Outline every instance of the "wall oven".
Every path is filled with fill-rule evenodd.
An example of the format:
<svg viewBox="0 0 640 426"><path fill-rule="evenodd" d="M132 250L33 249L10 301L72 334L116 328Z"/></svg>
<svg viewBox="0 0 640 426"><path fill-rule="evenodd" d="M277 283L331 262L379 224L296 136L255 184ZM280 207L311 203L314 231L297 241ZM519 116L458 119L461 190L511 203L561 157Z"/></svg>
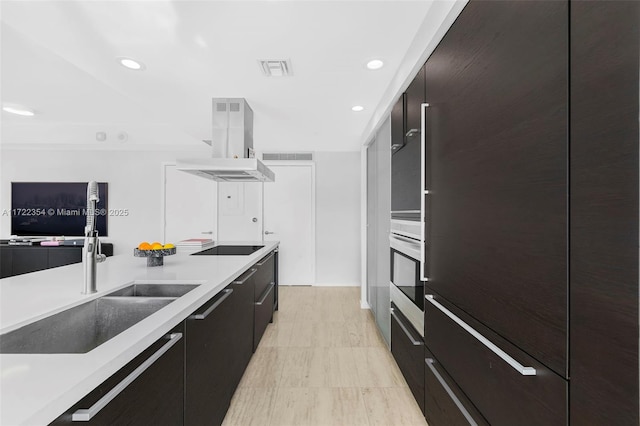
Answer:
<svg viewBox="0 0 640 426"><path fill-rule="evenodd" d="M422 336L424 332L424 283L421 279L421 261L423 250L421 239L421 222L392 219L391 223L390 244L390 290L391 300Z"/></svg>

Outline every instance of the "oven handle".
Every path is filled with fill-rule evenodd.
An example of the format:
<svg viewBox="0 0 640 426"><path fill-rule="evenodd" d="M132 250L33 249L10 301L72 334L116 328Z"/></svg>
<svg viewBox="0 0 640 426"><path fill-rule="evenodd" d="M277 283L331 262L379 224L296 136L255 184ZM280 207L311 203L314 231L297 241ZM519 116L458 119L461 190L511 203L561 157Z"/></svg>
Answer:
<svg viewBox="0 0 640 426"><path fill-rule="evenodd" d="M420 246L420 243L414 239L397 234L392 234L391 236L390 234L390 239L395 239L405 243L408 243L416 246Z"/></svg>

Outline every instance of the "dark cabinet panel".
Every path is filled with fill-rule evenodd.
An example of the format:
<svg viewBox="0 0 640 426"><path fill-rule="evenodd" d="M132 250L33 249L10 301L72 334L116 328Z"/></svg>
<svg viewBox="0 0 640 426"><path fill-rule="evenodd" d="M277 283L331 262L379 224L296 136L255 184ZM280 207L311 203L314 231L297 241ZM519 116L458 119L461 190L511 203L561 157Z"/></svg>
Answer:
<svg viewBox="0 0 640 426"><path fill-rule="evenodd" d="M404 146L405 142L405 133L406 131L404 110L405 108L405 97L404 92L392 108L391 115L391 149L393 153Z"/></svg>
<svg viewBox="0 0 640 426"><path fill-rule="evenodd" d="M0 272L2 278L71 264L82 262L82 246L61 246L57 247L45 246L23 246L1 245L0 250L2 261ZM102 243L102 253L108 256L113 256L113 245L110 243Z"/></svg>
<svg viewBox="0 0 640 426"><path fill-rule="evenodd" d="M275 299L274 295L275 283L271 283L265 289L255 304L254 342L253 347L253 351L256 350L266 328L271 321L272 323Z"/></svg>
<svg viewBox="0 0 640 426"><path fill-rule="evenodd" d="M441 310L437 305L430 302L428 298L425 304L425 343L444 369L489 423L493 425L548 426L567 424L567 397L568 385L564 379L546 367L440 297L435 297L434 301L447 311ZM449 312L486 340L484 344L470 331L457 322L445 312ZM496 346L507 359L503 358L491 349L491 345ZM521 370L514 368L513 363L518 363ZM531 375L531 368L535 369L535 375Z"/></svg>
<svg viewBox="0 0 640 426"><path fill-rule="evenodd" d="M185 379L185 425L221 424L225 416L237 384L238 376L236 357L242 355L236 353L238 333L244 333L248 331L235 329L236 309L240 302L234 302L236 294L233 285L230 285L204 305L187 319L186 332L187 337Z"/></svg>
<svg viewBox="0 0 640 426"><path fill-rule="evenodd" d="M577 425L590 424L639 425L638 364L638 137L638 99L640 3L633 1L572 1L571 6L571 73L570 228L570 367L571 371L570 410L571 423Z"/></svg>
<svg viewBox="0 0 640 426"><path fill-rule="evenodd" d="M8 277L13 275L12 271L13 255L13 251L7 246L0 246L0 278Z"/></svg>
<svg viewBox="0 0 640 426"><path fill-rule="evenodd" d="M538 2L470 1L426 63L426 100L429 104L426 139L430 177L428 207L430 215L427 237L430 286L447 299L563 376L567 374L567 96L568 9L566 2Z"/></svg>
<svg viewBox="0 0 640 426"><path fill-rule="evenodd" d="M421 190L421 105L425 100L425 72L423 67L418 73L404 94L404 106L405 130L403 147L392 151L392 212L418 212L410 215L394 213L393 218L407 218L415 220L419 218ZM400 131L394 128L394 120L392 122L392 138ZM394 109L399 108L397 103ZM399 124L395 126L399 129ZM392 144L396 144L395 139Z"/></svg>
<svg viewBox="0 0 640 426"><path fill-rule="evenodd" d="M49 268L48 259L49 250L34 246L36 247L20 247L13 249L12 264L12 274L16 275L33 272Z"/></svg>
<svg viewBox="0 0 640 426"><path fill-rule="evenodd" d="M74 247L57 247L54 249L49 249L49 266L50 268L67 265L75 263L78 263L82 261L82 249Z"/></svg>
<svg viewBox="0 0 640 426"><path fill-rule="evenodd" d="M424 413L424 343L421 337L411 324L404 316L394 303L391 303L391 352L407 383L423 413Z"/></svg>
<svg viewBox="0 0 640 426"><path fill-rule="evenodd" d="M132 381L113 399L88 421L83 421L82 424L111 426L118 425L144 426L148 425L175 426L183 423L184 373L184 349L183 324L181 323L170 334L159 340L75 405L51 424L56 425L78 425L72 419L74 413L81 409L85 410L91 407L119 384L134 376L137 369L144 368L143 372Z"/></svg>
<svg viewBox="0 0 640 426"><path fill-rule="evenodd" d="M455 383L448 375L440 365L436 358L425 348L425 393L424 412L429 426L468 426L474 424L481 426L489 426L486 421Z"/></svg>
<svg viewBox="0 0 640 426"><path fill-rule="evenodd" d="M254 276L255 288L255 300L257 301L264 292L265 290L270 284L275 283L275 257L276 253L275 250L254 265L256 272Z"/></svg>

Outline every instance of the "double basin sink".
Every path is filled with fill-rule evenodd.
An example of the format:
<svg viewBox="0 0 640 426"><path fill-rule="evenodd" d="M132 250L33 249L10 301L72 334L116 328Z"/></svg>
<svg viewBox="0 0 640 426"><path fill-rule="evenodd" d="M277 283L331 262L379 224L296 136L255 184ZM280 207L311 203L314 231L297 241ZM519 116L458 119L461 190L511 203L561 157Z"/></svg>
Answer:
<svg viewBox="0 0 640 426"><path fill-rule="evenodd" d="M114 337L198 286L191 284L133 284L98 298L42 319L0 336L0 354L53 354L86 353Z"/></svg>

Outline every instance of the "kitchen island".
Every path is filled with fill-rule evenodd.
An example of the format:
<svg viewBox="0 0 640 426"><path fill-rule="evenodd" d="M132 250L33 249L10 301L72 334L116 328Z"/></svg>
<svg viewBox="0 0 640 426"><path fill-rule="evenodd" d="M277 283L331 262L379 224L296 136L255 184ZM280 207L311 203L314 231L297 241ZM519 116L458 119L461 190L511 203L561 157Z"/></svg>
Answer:
<svg viewBox="0 0 640 426"><path fill-rule="evenodd" d="M114 256L98 266L97 283L98 293L82 296L83 264L75 264L0 280L0 334L6 333L38 320L108 294L120 288L134 284L198 284L196 288L87 353L69 354L0 354L0 425L48 424L162 337L278 246L278 242L264 242L235 242L231 244L264 245L261 249L249 255L227 256L190 256L195 251L181 251L164 259L164 267L147 267L145 260L131 255Z"/></svg>

